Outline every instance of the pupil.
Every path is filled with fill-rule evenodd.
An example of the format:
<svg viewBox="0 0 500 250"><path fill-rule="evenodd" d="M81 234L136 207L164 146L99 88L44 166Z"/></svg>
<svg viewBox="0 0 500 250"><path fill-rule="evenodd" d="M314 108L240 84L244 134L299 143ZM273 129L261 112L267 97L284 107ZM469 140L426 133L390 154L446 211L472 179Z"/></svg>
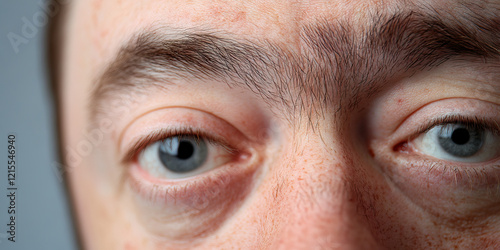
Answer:
<svg viewBox="0 0 500 250"><path fill-rule="evenodd" d="M470 139L470 134L467 129L463 128L459 128L454 131L453 132L451 136L452 141L457 144L460 145L466 144Z"/></svg>
<svg viewBox="0 0 500 250"><path fill-rule="evenodd" d="M181 141L179 144L177 157L180 159L184 160L189 158L193 155L194 151L194 149L193 145L189 142L185 141Z"/></svg>

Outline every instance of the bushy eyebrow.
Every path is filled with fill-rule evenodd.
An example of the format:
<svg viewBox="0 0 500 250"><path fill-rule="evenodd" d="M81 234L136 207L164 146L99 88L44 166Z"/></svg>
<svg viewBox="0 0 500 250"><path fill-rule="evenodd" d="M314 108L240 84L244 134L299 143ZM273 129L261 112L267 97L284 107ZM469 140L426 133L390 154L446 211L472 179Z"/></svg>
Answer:
<svg viewBox="0 0 500 250"><path fill-rule="evenodd" d="M91 97L91 105L93 113L106 112L101 108L104 102L118 95L129 93L140 93L148 90L151 86L162 87L172 83L172 79L188 79L186 81L216 79L232 85L245 84L256 93L265 94L266 77L263 75L269 70L263 70L274 68L268 54L262 49L257 46L216 35L214 31L200 31L178 30L160 27L146 32L142 32L136 35L120 49L116 57L107 67L104 73L98 78L96 86Z"/></svg>
<svg viewBox="0 0 500 250"><path fill-rule="evenodd" d="M390 77L434 67L452 58L462 57L499 59L500 53L500 16L487 10L468 9L458 16L436 11L400 11L393 14L375 13L366 27L354 27L349 20L333 22L322 21L303 27L301 34L302 47L299 52L268 40L258 44L212 30L176 30L163 27L142 31L132 37L119 51L114 59L98 79L91 97L91 113L94 118L100 113L113 112L104 104L114 98L132 93L147 92L152 86L163 87L171 83L170 79L183 79L188 82L194 79L221 81L232 86L248 88L270 105L282 105L292 117L306 112L309 116L323 112L325 106L335 106L338 112L348 112L354 108L365 98L376 93Z"/></svg>

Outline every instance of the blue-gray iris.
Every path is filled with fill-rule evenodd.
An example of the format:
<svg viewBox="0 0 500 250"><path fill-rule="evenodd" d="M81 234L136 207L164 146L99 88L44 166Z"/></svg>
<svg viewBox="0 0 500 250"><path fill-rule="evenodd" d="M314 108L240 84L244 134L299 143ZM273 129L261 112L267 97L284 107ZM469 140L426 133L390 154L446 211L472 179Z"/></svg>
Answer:
<svg viewBox="0 0 500 250"><path fill-rule="evenodd" d="M478 152L481 148L483 144L484 138L484 130L479 128L470 128L464 125L456 124L449 124L443 126L440 130L438 136L439 143L442 149L448 153L454 156L459 157L467 157L472 156Z"/></svg>
<svg viewBox="0 0 500 250"><path fill-rule="evenodd" d="M173 172L182 173L193 171L203 165L207 157L207 146L204 140L186 136L172 136L162 141L159 147L158 154L161 161L165 168Z"/></svg>

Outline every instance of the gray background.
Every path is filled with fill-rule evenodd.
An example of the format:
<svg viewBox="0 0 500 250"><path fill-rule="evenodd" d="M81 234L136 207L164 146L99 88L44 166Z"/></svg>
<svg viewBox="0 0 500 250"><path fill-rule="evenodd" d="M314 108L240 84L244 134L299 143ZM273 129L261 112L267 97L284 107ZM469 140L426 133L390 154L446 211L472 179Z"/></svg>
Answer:
<svg viewBox="0 0 500 250"><path fill-rule="evenodd" d="M39 19L37 24L35 19L42 17L45 13L41 7L47 1L39 0L1 0L0 7L0 122L0 249L76 249L75 239L65 196L63 183L58 179L54 165L57 160L55 146L54 114L52 108L52 102L47 86L47 76L44 56L46 24L42 24L43 19ZM6 239L7 223L9 223L7 189L7 136L12 132L16 134L16 185L18 189L16 195L16 242L12 243ZM17 46L13 46L9 38L9 34L15 34L27 40ZM35 27L34 31L26 29L23 35L23 28L28 20Z"/></svg>

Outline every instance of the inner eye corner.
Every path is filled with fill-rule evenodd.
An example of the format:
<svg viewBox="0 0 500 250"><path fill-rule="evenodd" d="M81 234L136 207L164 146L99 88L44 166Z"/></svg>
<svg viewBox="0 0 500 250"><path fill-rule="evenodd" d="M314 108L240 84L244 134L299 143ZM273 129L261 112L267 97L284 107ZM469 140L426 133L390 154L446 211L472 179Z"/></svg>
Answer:
<svg viewBox="0 0 500 250"><path fill-rule="evenodd" d="M394 152L401 153L409 153L410 151L410 149L409 140L405 140L399 143L398 143L392 147L392 151Z"/></svg>

